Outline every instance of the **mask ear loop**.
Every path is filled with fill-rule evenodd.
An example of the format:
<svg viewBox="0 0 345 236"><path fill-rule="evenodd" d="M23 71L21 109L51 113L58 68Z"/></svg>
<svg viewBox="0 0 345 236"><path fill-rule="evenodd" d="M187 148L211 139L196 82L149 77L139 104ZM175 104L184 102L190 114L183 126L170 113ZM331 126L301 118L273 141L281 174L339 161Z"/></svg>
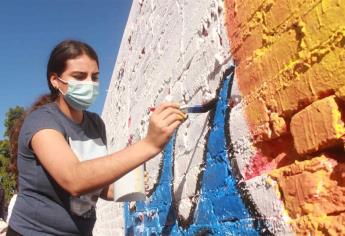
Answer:
<svg viewBox="0 0 345 236"><path fill-rule="evenodd" d="M68 82L64 80L63 80L59 77L56 78L61 81L63 83L68 84ZM57 88L62 95L65 96L66 94L67 93L63 93L61 89L58 87Z"/></svg>

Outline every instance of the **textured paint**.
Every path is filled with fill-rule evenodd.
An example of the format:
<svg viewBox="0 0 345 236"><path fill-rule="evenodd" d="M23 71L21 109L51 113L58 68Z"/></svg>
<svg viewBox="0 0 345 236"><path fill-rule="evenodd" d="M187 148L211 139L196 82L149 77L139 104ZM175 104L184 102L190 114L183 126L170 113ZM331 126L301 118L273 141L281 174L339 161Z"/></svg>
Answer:
<svg viewBox="0 0 345 236"><path fill-rule="evenodd" d="M124 218L117 212L111 211L115 224L105 230L94 229L97 235L130 235L324 235L344 235L344 215L345 159L344 151L345 57L345 2L338 0L167 0L134 0L120 49L102 116L107 126L109 152L118 150L144 137L149 119L149 109L163 101L174 101L189 105L201 103L217 96L221 98L213 112L202 114L190 114L188 120L182 124L163 153L146 163L146 180L147 201L114 205L125 210ZM99 219L96 225L105 225L104 220L109 207L105 211L101 201L97 212ZM230 78L229 68L235 64L235 76Z"/></svg>
<svg viewBox="0 0 345 236"><path fill-rule="evenodd" d="M135 211L131 212L127 204L125 216L126 214L127 235L191 235L202 234L224 235L228 234L233 235L258 235L263 226L261 221L252 217L242 199L238 187L236 179L229 161L228 148L225 131L225 120L226 116L229 112L228 107L228 99L233 77L233 71L228 69L228 76L224 81L219 94L219 100L215 109L208 137L207 146L205 153L205 162L200 182L197 205L189 222L182 223L179 220L176 213L172 191L173 169L172 161L173 157L174 139L171 140L165 149L163 157L162 172L154 192L146 202L137 202L135 205Z"/></svg>
<svg viewBox="0 0 345 236"><path fill-rule="evenodd" d="M128 145L128 140L135 142L146 134L149 117L148 109L164 101L173 101L178 102L182 105L191 105L201 103L216 96L217 89L221 86L221 82L225 71L232 63L224 22L224 6L223 1L216 0L178 1L174 0L160 1L141 1L134 1L123 37L120 49L102 116L106 124L108 140L109 151L116 151ZM188 119L180 127L176 135L173 153L173 178L169 180L172 185L172 193L176 216L182 224L192 224L200 189L200 179L205 163L204 155L206 147L206 136L209 132L209 113L203 114L190 114ZM152 196L163 174L162 164L163 156L159 155L145 164L146 172L146 186L147 196ZM102 216L108 214L103 209L102 205L98 205L98 214ZM119 227L124 233L128 225L120 223ZM160 201L154 204L161 205Z"/></svg>
<svg viewBox="0 0 345 236"><path fill-rule="evenodd" d="M299 235L344 235L343 207L345 199L343 187L344 176L339 174L339 170L343 168L344 163L345 105L344 101L345 69L345 2L337 0L290 0L286 1L280 0L226 0L226 11L228 35L236 66L236 74L242 99L244 113L253 145L250 156L241 151L235 156L240 164L240 171L247 183L259 177L278 184L277 195L283 201L288 217L283 220L291 224L293 231ZM251 146L246 142L238 142L237 146ZM267 173L271 177L265 177Z"/></svg>
<svg viewBox="0 0 345 236"><path fill-rule="evenodd" d="M344 102L345 102L345 86L341 87L336 93L336 96L341 100Z"/></svg>
<svg viewBox="0 0 345 236"><path fill-rule="evenodd" d="M295 115L293 117L290 124L291 133L293 137L296 150L300 155L311 153L322 150L338 145L342 143L341 137L345 134L345 127L341 115L341 106L336 101L334 96L329 96L329 97L316 101Z"/></svg>
<svg viewBox="0 0 345 236"><path fill-rule="evenodd" d="M256 141L271 139L281 135L286 132L276 133L272 127L277 119L288 121L294 114L316 100L332 94L339 88L345 84L345 77L343 64L345 53L344 47L345 41L344 35L345 31L345 2L337 0L326 0L322 1L316 0L291 1L276 0L264 1L260 0L250 1L227 0L228 33L237 67L236 72L239 79L239 87L246 100L248 121L251 126L251 131Z"/></svg>
<svg viewBox="0 0 345 236"><path fill-rule="evenodd" d="M345 235L345 220L344 216L345 206L345 200L344 196L345 192L344 181L344 177L336 175L343 175L345 164L336 162L332 157L323 156L325 155L301 162L297 162L291 165L272 172L271 174L272 178L278 181L286 207L292 220L293 227L296 233L300 235L305 235L311 232L317 235Z"/></svg>

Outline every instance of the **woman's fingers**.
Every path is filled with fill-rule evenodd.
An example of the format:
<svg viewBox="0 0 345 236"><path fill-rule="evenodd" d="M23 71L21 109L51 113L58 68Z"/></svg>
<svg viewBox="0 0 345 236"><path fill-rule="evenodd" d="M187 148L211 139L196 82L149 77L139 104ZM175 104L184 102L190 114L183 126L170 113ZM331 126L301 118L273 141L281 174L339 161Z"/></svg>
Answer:
<svg viewBox="0 0 345 236"><path fill-rule="evenodd" d="M170 107L173 108L177 109L179 108L179 104L171 102L167 102L160 104L156 109L155 107L155 112L153 113L158 114L159 114L163 111Z"/></svg>
<svg viewBox="0 0 345 236"><path fill-rule="evenodd" d="M187 118L186 114L185 114L178 109L178 104L174 103L165 103L155 108L154 112L151 114L148 131L146 138L156 147L162 149L169 140L175 129Z"/></svg>
<svg viewBox="0 0 345 236"><path fill-rule="evenodd" d="M183 112L178 109L174 107L168 107L162 111L158 114L157 115L160 119L164 120L166 119L173 114L178 114L183 117L187 117L186 116Z"/></svg>
<svg viewBox="0 0 345 236"><path fill-rule="evenodd" d="M171 133L175 132L174 131L183 121L178 120L174 122L169 126L169 128Z"/></svg>
<svg viewBox="0 0 345 236"><path fill-rule="evenodd" d="M168 127L172 125L174 122L178 121L182 122L187 118L186 115L182 115L178 113L173 113L171 114L167 117L167 118L163 120L164 124L164 126Z"/></svg>

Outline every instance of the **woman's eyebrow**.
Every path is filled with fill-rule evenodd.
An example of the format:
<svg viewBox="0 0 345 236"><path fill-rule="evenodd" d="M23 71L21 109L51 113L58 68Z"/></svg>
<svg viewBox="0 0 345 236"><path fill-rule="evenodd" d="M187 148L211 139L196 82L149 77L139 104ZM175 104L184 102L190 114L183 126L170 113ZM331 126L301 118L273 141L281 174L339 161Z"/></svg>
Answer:
<svg viewBox="0 0 345 236"><path fill-rule="evenodd" d="M70 73L72 74L70 75L76 75L87 76L88 73L80 71L74 71ZM96 72L91 74L94 76L95 75L99 75L99 72Z"/></svg>
<svg viewBox="0 0 345 236"><path fill-rule="evenodd" d="M70 73L72 74L76 75L74 74L83 75L87 75L87 73L86 72L78 71L74 71Z"/></svg>

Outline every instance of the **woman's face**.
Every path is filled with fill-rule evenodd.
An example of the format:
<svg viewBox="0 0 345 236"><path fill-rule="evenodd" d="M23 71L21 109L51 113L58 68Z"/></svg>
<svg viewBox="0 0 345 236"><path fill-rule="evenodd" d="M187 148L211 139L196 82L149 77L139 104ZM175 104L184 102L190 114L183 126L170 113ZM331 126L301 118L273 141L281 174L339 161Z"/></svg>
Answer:
<svg viewBox="0 0 345 236"><path fill-rule="evenodd" d="M67 60L66 64L66 68L59 78L64 81L78 80L79 81L89 81L98 82L99 76L99 69L96 61L92 59L88 56L84 54L79 57L72 59ZM58 87L64 94L67 90L67 84L59 80L56 80L56 83L58 83Z"/></svg>

